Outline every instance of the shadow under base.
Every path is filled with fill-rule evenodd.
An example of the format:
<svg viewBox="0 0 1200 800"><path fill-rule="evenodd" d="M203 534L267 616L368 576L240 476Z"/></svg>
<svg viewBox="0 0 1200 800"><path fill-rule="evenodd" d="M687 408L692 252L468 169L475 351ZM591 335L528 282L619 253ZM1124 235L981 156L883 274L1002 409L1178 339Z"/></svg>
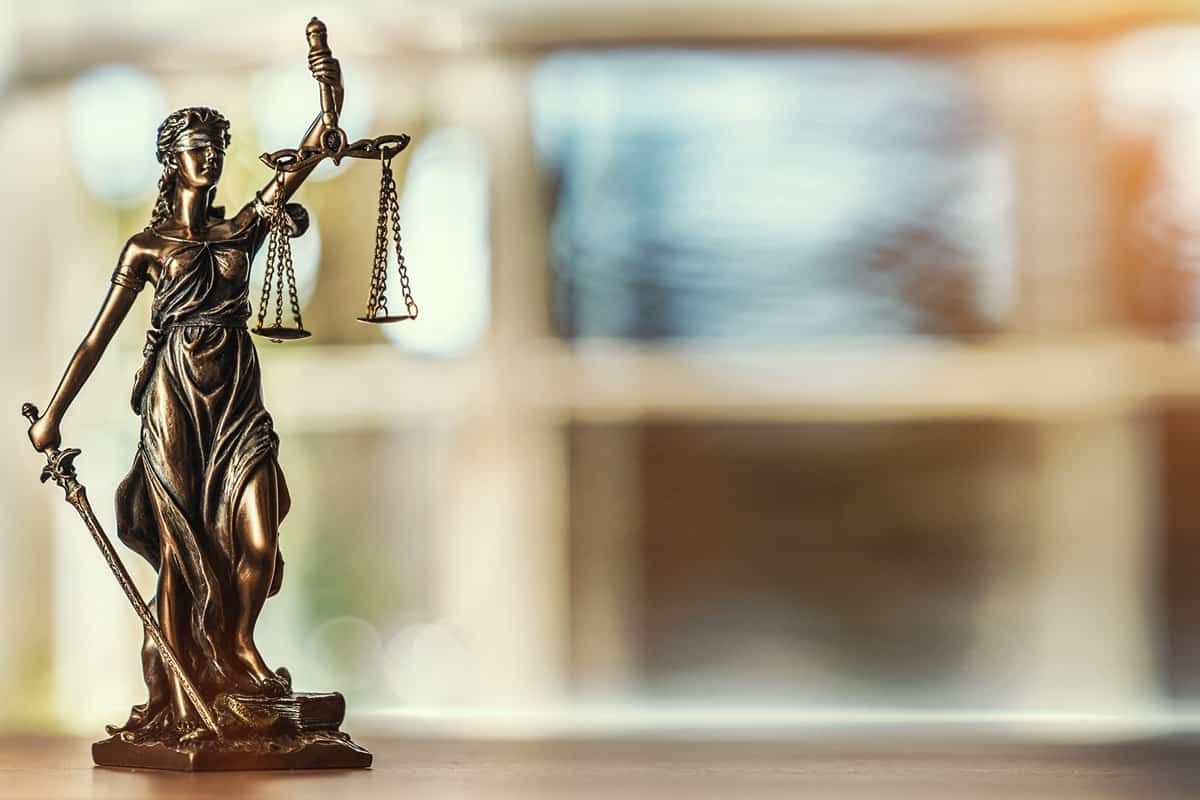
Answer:
<svg viewBox="0 0 1200 800"><path fill-rule="evenodd" d="M226 695L218 700L217 706L226 734L221 738L204 738L193 741L182 741L170 731L152 729L118 733L92 745L93 762L98 766L128 768L191 771L325 769L367 768L372 764L372 754L352 741L348 735L338 730L344 716L344 700L339 693L295 694L273 699L241 695Z"/></svg>

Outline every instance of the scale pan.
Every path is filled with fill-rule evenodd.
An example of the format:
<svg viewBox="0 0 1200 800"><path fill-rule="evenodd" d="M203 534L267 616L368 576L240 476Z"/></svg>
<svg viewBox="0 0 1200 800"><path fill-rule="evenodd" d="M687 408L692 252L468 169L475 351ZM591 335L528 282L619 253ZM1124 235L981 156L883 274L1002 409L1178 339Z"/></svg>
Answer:
<svg viewBox="0 0 1200 800"><path fill-rule="evenodd" d="M364 316L356 317L358 321L371 324L383 324L415 319L414 315L393 315L389 316L378 316L370 317Z"/></svg>
<svg viewBox="0 0 1200 800"><path fill-rule="evenodd" d="M298 340L311 337L312 334L308 331L301 328L279 327L268 327L264 328L256 328L251 330L252 333L268 338L275 342Z"/></svg>

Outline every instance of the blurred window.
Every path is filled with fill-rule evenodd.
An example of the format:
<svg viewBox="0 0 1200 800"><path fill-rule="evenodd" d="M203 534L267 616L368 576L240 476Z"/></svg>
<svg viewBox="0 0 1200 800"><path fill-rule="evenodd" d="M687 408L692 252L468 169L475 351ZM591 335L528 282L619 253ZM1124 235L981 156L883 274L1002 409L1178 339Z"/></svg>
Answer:
<svg viewBox="0 0 1200 800"><path fill-rule="evenodd" d="M1011 183L1008 153L989 126L964 70L952 60L904 54L821 48L793 53L667 50L557 53L540 64L532 83L534 137L541 163L557 184L552 226L556 318L560 334L570 337L722 337L781 340L812 335L935 333L970 333L997 327L1006 316L1012 280Z"/></svg>
<svg viewBox="0 0 1200 800"><path fill-rule="evenodd" d="M1019 426L981 422L928 422L867 424L659 423L636 425L575 425L571 431L574 608L587 614L590 575L604 538L616 529L633 531L622 563L635 572L609 584L624 585L638 599L632 661L642 689L664 696L699 698L725 696L836 705L870 703L873 696L978 705L981 683L1006 681L1017 670L1028 610L1019 577L1031 554L1029 494L1037 453L1035 432ZM1012 645L983 665L977 659L985 623L1007 632L1002 638ZM625 499L594 500L598 487L615 473L635 476L625 487ZM595 655L597 631L577 624L577 644ZM625 441L624 462L600 460L615 438ZM576 658L576 672L586 684L591 666Z"/></svg>

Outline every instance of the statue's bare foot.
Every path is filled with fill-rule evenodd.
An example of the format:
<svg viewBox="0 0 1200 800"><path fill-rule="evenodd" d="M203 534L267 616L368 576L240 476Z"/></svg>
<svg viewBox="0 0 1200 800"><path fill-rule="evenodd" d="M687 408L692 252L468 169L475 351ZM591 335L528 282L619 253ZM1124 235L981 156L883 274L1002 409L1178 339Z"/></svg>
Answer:
<svg viewBox="0 0 1200 800"><path fill-rule="evenodd" d="M255 646L252 643L238 646L235 651L238 660L244 669L249 681L248 685L243 684L244 689L252 693L275 697L286 695L290 690L290 680L284 678L270 670Z"/></svg>
<svg viewBox="0 0 1200 800"><path fill-rule="evenodd" d="M245 693L274 698L288 696L291 692L291 676L285 667L275 672L271 672L255 649L251 651L251 655L239 650L238 657L244 669L243 675L237 680L238 688Z"/></svg>

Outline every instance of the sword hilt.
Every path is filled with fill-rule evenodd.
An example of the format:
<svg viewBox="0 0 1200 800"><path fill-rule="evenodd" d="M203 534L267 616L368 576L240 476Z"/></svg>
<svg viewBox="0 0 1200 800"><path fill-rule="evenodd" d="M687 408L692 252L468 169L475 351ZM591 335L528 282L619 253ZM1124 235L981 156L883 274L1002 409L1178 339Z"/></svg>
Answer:
<svg viewBox="0 0 1200 800"><path fill-rule="evenodd" d="M46 447L42 452L46 457L47 464L42 469L40 480L44 483L52 478L68 495L68 500L73 492L82 492L82 486L78 483L73 461L82 452L75 448ZM23 403L21 413L32 424L37 422L41 416L36 406L31 403Z"/></svg>

